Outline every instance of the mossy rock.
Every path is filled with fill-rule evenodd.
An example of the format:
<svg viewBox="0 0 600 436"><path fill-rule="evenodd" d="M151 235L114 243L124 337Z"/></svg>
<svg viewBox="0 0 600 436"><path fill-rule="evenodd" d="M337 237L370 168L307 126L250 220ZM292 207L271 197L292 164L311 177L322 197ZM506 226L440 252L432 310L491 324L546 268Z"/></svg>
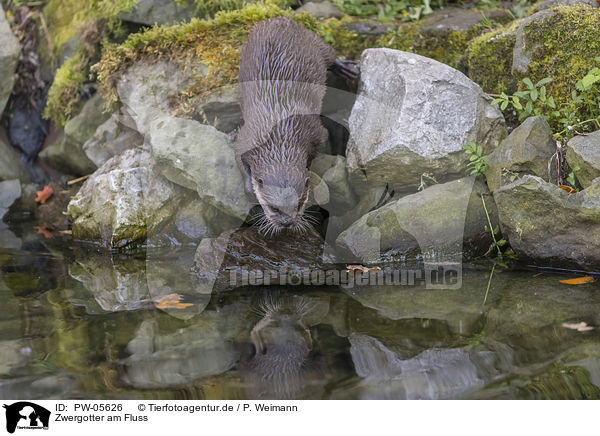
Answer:
<svg viewBox="0 0 600 436"><path fill-rule="evenodd" d="M468 76L482 87L485 92L499 94L503 92L510 94L517 90L518 82L511 74L513 51L516 39L516 31L520 21L516 21L505 27L484 34L472 40L468 46L466 56L466 71Z"/></svg>
<svg viewBox="0 0 600 436"><path fill-rule="evenodd" d="M480 35L512 20L512 16L504 9L493 9L484 13L475 9L445 8L420 21L401 25L395 32L391 32L379 41L379 46L392 48L416 53L437 60L453 67L461 69L465 52L470 41Z"/></svg>
<svg viewBox="0 0 600 436"><path fill-rule="evenodd" d="M600 56L600 39L597 34L600 27L600 8L591 8L587 6L558 6L535 14L522 21L517 31L516 42L513 58L512 75L519 80L528 77L535 83L546 77L550 77L554 80L546 86L549 95L553 96L558 108L571 105L571 92L575 89L575 83L584 76L589 70L598 65L596 58ZM587 116L584 108L579 116Z"/></svg>

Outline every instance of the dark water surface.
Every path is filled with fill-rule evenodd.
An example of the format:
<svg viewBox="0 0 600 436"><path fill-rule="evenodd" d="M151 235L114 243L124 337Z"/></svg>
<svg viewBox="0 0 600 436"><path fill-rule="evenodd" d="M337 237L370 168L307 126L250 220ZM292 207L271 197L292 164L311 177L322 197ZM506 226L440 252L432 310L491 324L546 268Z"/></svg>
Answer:
<svg viewBox="0 0 600 436"><path fill-rule="evenodd" d="M109 399L510 399L563 399L600 398L600 330L579 331L562 326L566 323L600 326L600 281L581 285L569 285L558 282L576 275L510 269L497 265L488 290L492 262L463 265L462 286L459 290L428 290L423 286L385 286L344 289L337 287L250 287L212 294L199 293L188 273L194 250L181 250L151 255L110 255L70 244L66 237L46 238L30 229L11 232L0 230L0 398L5 399L49 399L70 398Z"/></svg>

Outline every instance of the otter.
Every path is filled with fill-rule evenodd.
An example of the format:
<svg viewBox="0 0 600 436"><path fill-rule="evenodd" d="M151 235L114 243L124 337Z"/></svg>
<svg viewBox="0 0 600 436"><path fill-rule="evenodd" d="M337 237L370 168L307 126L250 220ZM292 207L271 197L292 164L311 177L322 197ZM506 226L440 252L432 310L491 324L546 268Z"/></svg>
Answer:
<svg viewBox="0 0 600 436"><path fill-rule="evenodd" d="M309 175L308 168L322 137L323 129L320 118L322 102L326 89L325 83L328 68L345 78L356 78L353 61L337 61L334 49L317 35L285 16L261 21L254 25L241 49L241 58L238 83L240 102L244 123L236 135L235 144L236 161L244 177L245 189L249 197L258 201L264 214L257 223L262 233L277 233L284 229L299 231L307 228L311 219L304 214L309 196Z"/></svg>

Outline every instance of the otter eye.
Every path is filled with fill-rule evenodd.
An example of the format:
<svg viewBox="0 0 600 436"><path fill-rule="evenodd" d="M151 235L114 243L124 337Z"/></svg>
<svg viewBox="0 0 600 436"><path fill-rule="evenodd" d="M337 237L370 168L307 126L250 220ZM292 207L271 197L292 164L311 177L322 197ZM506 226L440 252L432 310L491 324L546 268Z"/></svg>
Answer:
<svg viewBox="0 0 600 436"><path fill-rule="evenodd" d="M279 209L275 207L271 207L272 212L278 214L282 214L283 212Z"/></svg>
<svg viewBox="0 0 600 436"><path fill-rule="evenodd" d="M305 188L308 188L309 186L310 181L311 180L307 179L305 184Z"/></svg>
<svg viewBox="0 0 600 436"><path fill-rule="evenodd" d="M263 184L263 180L260 178L259 179L258 177L257 182L261 187Z"/></svg>

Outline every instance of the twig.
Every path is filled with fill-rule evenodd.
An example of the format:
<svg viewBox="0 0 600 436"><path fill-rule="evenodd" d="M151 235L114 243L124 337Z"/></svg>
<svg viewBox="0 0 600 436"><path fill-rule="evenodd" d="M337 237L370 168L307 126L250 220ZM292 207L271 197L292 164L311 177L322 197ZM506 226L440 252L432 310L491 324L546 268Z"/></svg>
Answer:
<svg viewBox="0 0 600 436"><path fill-rule="evenodd" d="M72 185L76 183L80 182L90 177L92 175L90 174L84 176L68 181L67 183L68 185Z"/></svg>
<svg viewBox="0 0 600 436"><path fill-rule="evenodd" d="M494 234L494 229L492 225L486 205L484 199L483 193L479 194L481 195L482 202L487 219L489 226L490 232L495 245L497 248L499 257L502 258L502 253L499 247Z"/></svg>
<svg viewBox="0 0 600 436"><path fill-rule="evenodd" d="M484 298L483 305L485 305L487 300L487 299L491 284L491 282L495 269L496 264L494 263L493 267L491 271L487 286L486 292Z"/></svg>

